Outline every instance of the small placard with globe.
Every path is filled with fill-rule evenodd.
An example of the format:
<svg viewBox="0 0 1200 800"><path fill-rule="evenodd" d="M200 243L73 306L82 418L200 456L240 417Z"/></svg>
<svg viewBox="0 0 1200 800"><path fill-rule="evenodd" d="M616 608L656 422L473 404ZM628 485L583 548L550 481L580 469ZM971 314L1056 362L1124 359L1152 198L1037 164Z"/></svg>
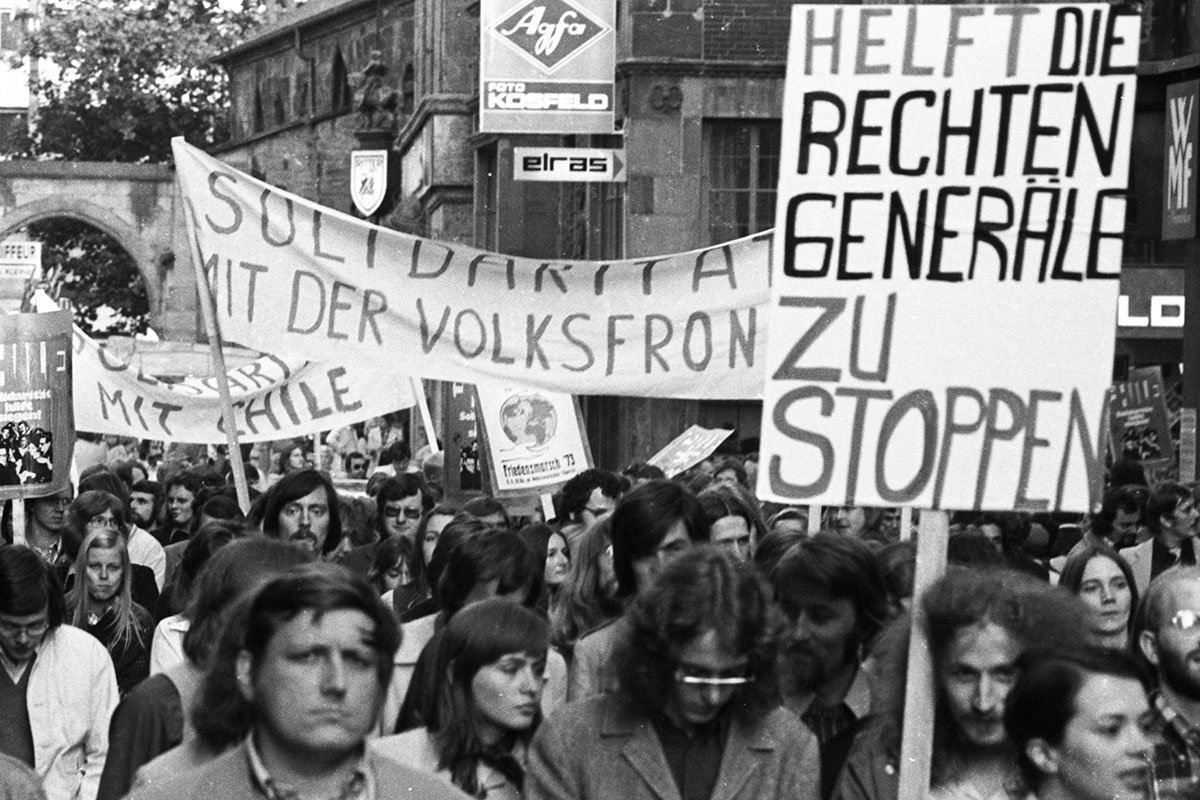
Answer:
<svg viewBox="0 0 1200 800"><path fill-rule="evenodd" d="M476 387L479 400L480 417L484 422L484 435L494 473L496 492L531 494L561 484L590 466L590 457L579 424L574 398L570 395L512 386L480 384Z"/></svg>

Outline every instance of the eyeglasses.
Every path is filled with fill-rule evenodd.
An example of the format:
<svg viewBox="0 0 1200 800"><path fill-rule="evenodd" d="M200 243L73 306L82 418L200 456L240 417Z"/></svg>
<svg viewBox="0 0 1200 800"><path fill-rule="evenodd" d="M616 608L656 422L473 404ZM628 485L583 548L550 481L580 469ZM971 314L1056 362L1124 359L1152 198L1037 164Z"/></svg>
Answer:
<svg viewBox="0 0 1200 800"><path fill-rule="evenodd" d="M1200 611L1188 609L1184 609L1175 613L1170 619L1168 623L1170 626L1182 631L1186 631L1200 625Z"/></svg>
<svg viewBox="0 0 1200 800"><path fill-rule="evenodd" d="M753 682L755 677L747 675L745 668L721 672L710 672L685 665L681 665L675 670L674 678L677 683L688 686L713 687L731 687L745 685Z"/></svg>
<svg viewBox="0 0 1200 800"><path fill-rule="evenodd" d="M111 517L93 517L86 522L85 527L89 529L107 529L116 530L120 527L117 520Z"/></svg>
<svg viewBox="0 0 1200 800"><path fill-rule="evenodd" d="M49 628L49 624L48 620L45 619L35 622L22 625L18 625L11 623L6 620L0 620L0 634L9 639L15 639L23 632L30 638L37 638L45 634Z"/></svg>
<svg viewBox="0 0 1200 800"><path fill-rule="evenodd" d="M389 518L396 518L402 514L408 519L415 520L420 518L422 512L420 508L403 508L385 507L384 511L384 515Z"/></svg>

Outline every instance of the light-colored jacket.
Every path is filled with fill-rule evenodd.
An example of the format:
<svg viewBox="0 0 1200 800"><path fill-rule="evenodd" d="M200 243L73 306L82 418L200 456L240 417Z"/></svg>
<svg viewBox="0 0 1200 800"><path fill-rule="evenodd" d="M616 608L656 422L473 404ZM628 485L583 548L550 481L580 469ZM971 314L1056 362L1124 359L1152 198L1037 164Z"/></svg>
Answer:
<svg viewBox="0 0 1200 800"><path fill-rule="evenodd" d="M32 665L27 695L35 758L34 768L41 778L48 800L95 800L107 753L110 719L119 699L114 669L109 654L101 643L88 633L68 625L62 625L47 634Z"/></svg>
<svg viewBox="0 0 1200 800"><path fill-rule="evenodd" d="M621 695L605 695L567 704L543 723L532 742L524 794L527 800L680 800L680 793L649 717L636 709ZM732 720L711 800L759 800L763 798L785 798L789 800L816 800L819 796L819 747L813 734L791 714L779 707L752 721L737 716Z"/></svg>
<svg viewBox="0 0 1200 800"><path fill-rule="evenodd" d="M420 728L396 735L384 737L370 741L369 746L378 754L396 762L437 777L453 785L450 771L439 768L435 740L427 728ZM477 769L477 778L480 788L485 790L487 800L521 800L521 790L497 770L481 763ZM526 754L522 752L516 756L523 762Z"/></svg>
<svg viewBox="0 0 1200 800"><path fill-rule="evenodd" d="M1151 580L1153 549L1154 539L1152 538L1132 547L1120 550L1118 554L1125 558L1129 565L1133 574L1139 597L1144 597Z"/></svg>

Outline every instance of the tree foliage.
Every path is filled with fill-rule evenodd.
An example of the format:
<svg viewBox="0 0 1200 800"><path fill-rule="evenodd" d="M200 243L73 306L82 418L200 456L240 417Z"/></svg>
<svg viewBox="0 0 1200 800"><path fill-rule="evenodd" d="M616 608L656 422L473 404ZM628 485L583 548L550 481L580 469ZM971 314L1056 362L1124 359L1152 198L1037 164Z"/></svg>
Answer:
<svg viewBox="0 0 1200 800"><path fill-rule="evenodd" d="M146 332L149 312L148 296L136 264L131 257L112 237L84 222L66 218L57 218L33 223L28 227L31 237L42 242L43 273L50 285L50 294L70 299L74 308L74 321L85 331L96 334L117 333L129 335ZM96 330L100 310L106 307L117 317L105 330Z"/></svg>
<svg viewBox="0 0 1200 800"><path fill-rule="evenodd" d="M44 66L37 85L39 116L29 157L93 161L169 163L171 137L179 135L206 150L228 138L226 119L228 104L227 78L222 68L211 59L244 39L256 15L253 10L226 10L215 0L46 0L40 21L27 33L20 57L37 57Z"/></svg>

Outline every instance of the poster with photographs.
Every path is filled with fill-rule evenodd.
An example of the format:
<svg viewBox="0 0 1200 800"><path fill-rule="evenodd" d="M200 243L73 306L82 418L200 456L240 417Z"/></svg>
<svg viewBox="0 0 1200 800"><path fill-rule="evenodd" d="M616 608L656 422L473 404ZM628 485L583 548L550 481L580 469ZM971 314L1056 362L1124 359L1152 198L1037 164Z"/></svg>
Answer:
<svg viewBox="0 0 1200 800"><path fill-rule="evenodd" d="M0 315L0 487L0 500L42 496L58 492L67 482L74 438L72 410L71 347L71 318L70 312L58 311L53 313Z"/></svg>

